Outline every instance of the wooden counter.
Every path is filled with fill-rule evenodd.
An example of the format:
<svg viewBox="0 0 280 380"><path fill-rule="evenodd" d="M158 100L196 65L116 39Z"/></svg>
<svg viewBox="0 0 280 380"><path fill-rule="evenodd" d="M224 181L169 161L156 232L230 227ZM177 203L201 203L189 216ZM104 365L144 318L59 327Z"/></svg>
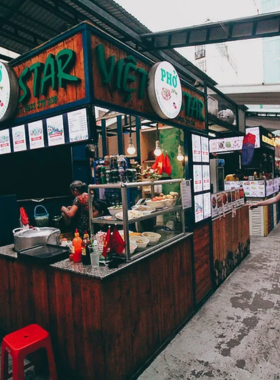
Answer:
<svg viewBox="0 0 280 380"><path fill-rule="evenodd" d="M37 323L50 332L59 373L59 378L110 380L128 378L135 374L188 319L194 311L192 244L191 234L154 254L128 265L101 279L82 273L81 264L77 264L77 272L53 266L39 267L18 261L15 253L5 251L4 247L0 247L0 292L0 327L3 333L7 333L32 323Z"/></svg>

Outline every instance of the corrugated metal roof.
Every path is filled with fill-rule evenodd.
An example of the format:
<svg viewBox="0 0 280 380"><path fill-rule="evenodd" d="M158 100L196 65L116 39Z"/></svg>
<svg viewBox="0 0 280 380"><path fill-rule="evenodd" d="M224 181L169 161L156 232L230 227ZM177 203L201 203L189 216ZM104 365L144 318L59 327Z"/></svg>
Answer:
<svg viewBox="0 0 280 380"><path fill-rule="evenodd" d="M88 20L103 30L136 49L155 61L166 60L176 63L176 67L181 76L186 80L193 84L195 79L200 78L215 86L216 82L213 80L177 52L173 50L163 52L159 51L148 52L149 44L145 41L141 39L140 35L151 32L151 31L119 5L112 0L30 0L1 0L0 5L0 46L4 47L17 53L22 54L53 38L57 35L76 25L82 21Z"/></svg>

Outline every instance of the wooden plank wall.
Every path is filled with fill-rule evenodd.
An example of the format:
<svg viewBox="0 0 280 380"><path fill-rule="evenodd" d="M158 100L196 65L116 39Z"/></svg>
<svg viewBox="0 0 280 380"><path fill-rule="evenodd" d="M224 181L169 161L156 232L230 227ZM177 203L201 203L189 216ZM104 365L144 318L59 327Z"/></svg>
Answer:
<svg viewBox="0 0 280 380"><path fill-rule="evenodd" d="M194 248L194 255L195 277L195 287L196 301L197 305L212 289L211 270L210 260L211 254L210 226L210 222L208 221L195 226L194 231L194 236L193 240Z"/></svg>
<svg viewBox="0 0 280 380"><path fill-rule="evenodd" d="M140 261L101 282L93 279L76 275L51 268L40 268L24 264L12 259L0 257L0 288L2 297L0 297L0 328L3 333L8 333L31 323L37 323L50 332L59 373L59 380L67 376L72 379L109 380L128 378L136 372L194 311L193 303L191 237L190 237L157 254Z"/></svg>
<svg viewBox="0 0 280 380"><path fill-rule="evenodd" d="M215 220L212 222L213 244L213 255L215 271L215 281L218 286L248 254L250 250L249 221L249 212L248 207L243 207L238 209L234 218L232 217L232 213L226 214L226 216Z"/></svg>

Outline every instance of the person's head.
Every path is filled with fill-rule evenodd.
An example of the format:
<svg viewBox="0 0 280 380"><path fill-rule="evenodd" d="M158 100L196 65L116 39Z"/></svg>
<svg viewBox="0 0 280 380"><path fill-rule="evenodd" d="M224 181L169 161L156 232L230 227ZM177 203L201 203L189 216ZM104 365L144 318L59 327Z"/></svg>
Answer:
<svg viewBox="0 0 280 380"><path fill-rule="evenodd" d="M101 216L108 215L109 213L107 207L108 209L109 205L108 201L104 200L94 200L93 203L93 208L92 212L93 218L99 217Z"/></svg>
<svg viewBox="0 0 280 380"><path fill-rule="evenodd" d="M82 194L87 191L87 187L86 184L81 181L75 181L70 184L70 190L73 196L78 196Z"/></svg>
<svg viewBox="0 0 280 380"><path fill-rule="evenodd" d="M237 169L233 175L234 177L241 178L243 177L242 171L239 169Z"/></svg>

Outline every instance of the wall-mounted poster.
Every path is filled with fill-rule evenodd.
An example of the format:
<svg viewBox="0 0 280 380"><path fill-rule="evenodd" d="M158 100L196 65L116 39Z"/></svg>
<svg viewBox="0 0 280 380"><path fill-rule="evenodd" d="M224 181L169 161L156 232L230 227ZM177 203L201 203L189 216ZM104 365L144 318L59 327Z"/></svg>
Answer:
<svg viewBox="0 0 280 380"><path fill-rule="evenodd" d="M203 194L203 201L204 215L204 219L211 217L211 196L210 192Z"/></svg>
<svg viewBox="0 0 280 380"><path fill-rule="evenodd" d="M69 138L70 142L74 142L86 140L88 139L88 128L87 117L86 108L70 112L67 115L68 119L69 133Z"/></svg>
<svg viewBox="0 0 280 380"><path fill-rule="evenodd" d="M209 162L209 141L207 137L201 137L201 142L202 158L202 162Z"/></svg>
<svg viewBox="0 0 280 380"><path fill-rule="evenodd" d="M210 167L208 165L204 165L202 166L203 172L203 191L206 190L210 190Z"/></svg>
<svg viewBox="0 0 280 380"><path fill-rule="evenodd" d="M10 129L7 129L0 131L0 154L4 154L11 153L10 137L9 130Z"/></svg>
<svg viewBox="0 0 280 380"><path fill-rule="evenodd" d="M53 146L63 144L65 143L65 138L63 122L63 115L60 115L47 119L47 126L48 140L48 144L49 146Z"/></svg>
<svg viewBox="0 0 280 380"><path fill-rule="evenodd" d="M186 180L181 182L181 192L183 209L191 208L192 206L191 186L191 181L190 180Z"/></svg>
<svg viewBox="0 0 280 380"><path fill-rule="evenodd" d="M27 149L26 142L25 128L24 125L22 125L12 128L13 144L14 152L24 151Z"/></svg>
<svg viewBox="0 0 280 380"><path fill-rule="evenodd" d="M30 149L35 149L44 147L43 125L43 124L42 120L40 120L28 124L28 128L29 140Z"/></svg>
<svg viewBox="0 0 280 380"><path fill-rule="evenodd" d="M195 210L195 222L199 222L199 221L203 220L203 194L194 196Z"/></svg>
<svg viewBox="0 0 280 380"><path fill-rule="evenodd" d="M201 162L201 140L200 136L192 134L192 146L193 162Z"/></svg>
<svg viewBox="0 0 280 380"><path fill-rule="evenodd" d="M193 168L194 186L194 192L198 192L202 191L202 169L201 165L194 165Z"/></svg>

